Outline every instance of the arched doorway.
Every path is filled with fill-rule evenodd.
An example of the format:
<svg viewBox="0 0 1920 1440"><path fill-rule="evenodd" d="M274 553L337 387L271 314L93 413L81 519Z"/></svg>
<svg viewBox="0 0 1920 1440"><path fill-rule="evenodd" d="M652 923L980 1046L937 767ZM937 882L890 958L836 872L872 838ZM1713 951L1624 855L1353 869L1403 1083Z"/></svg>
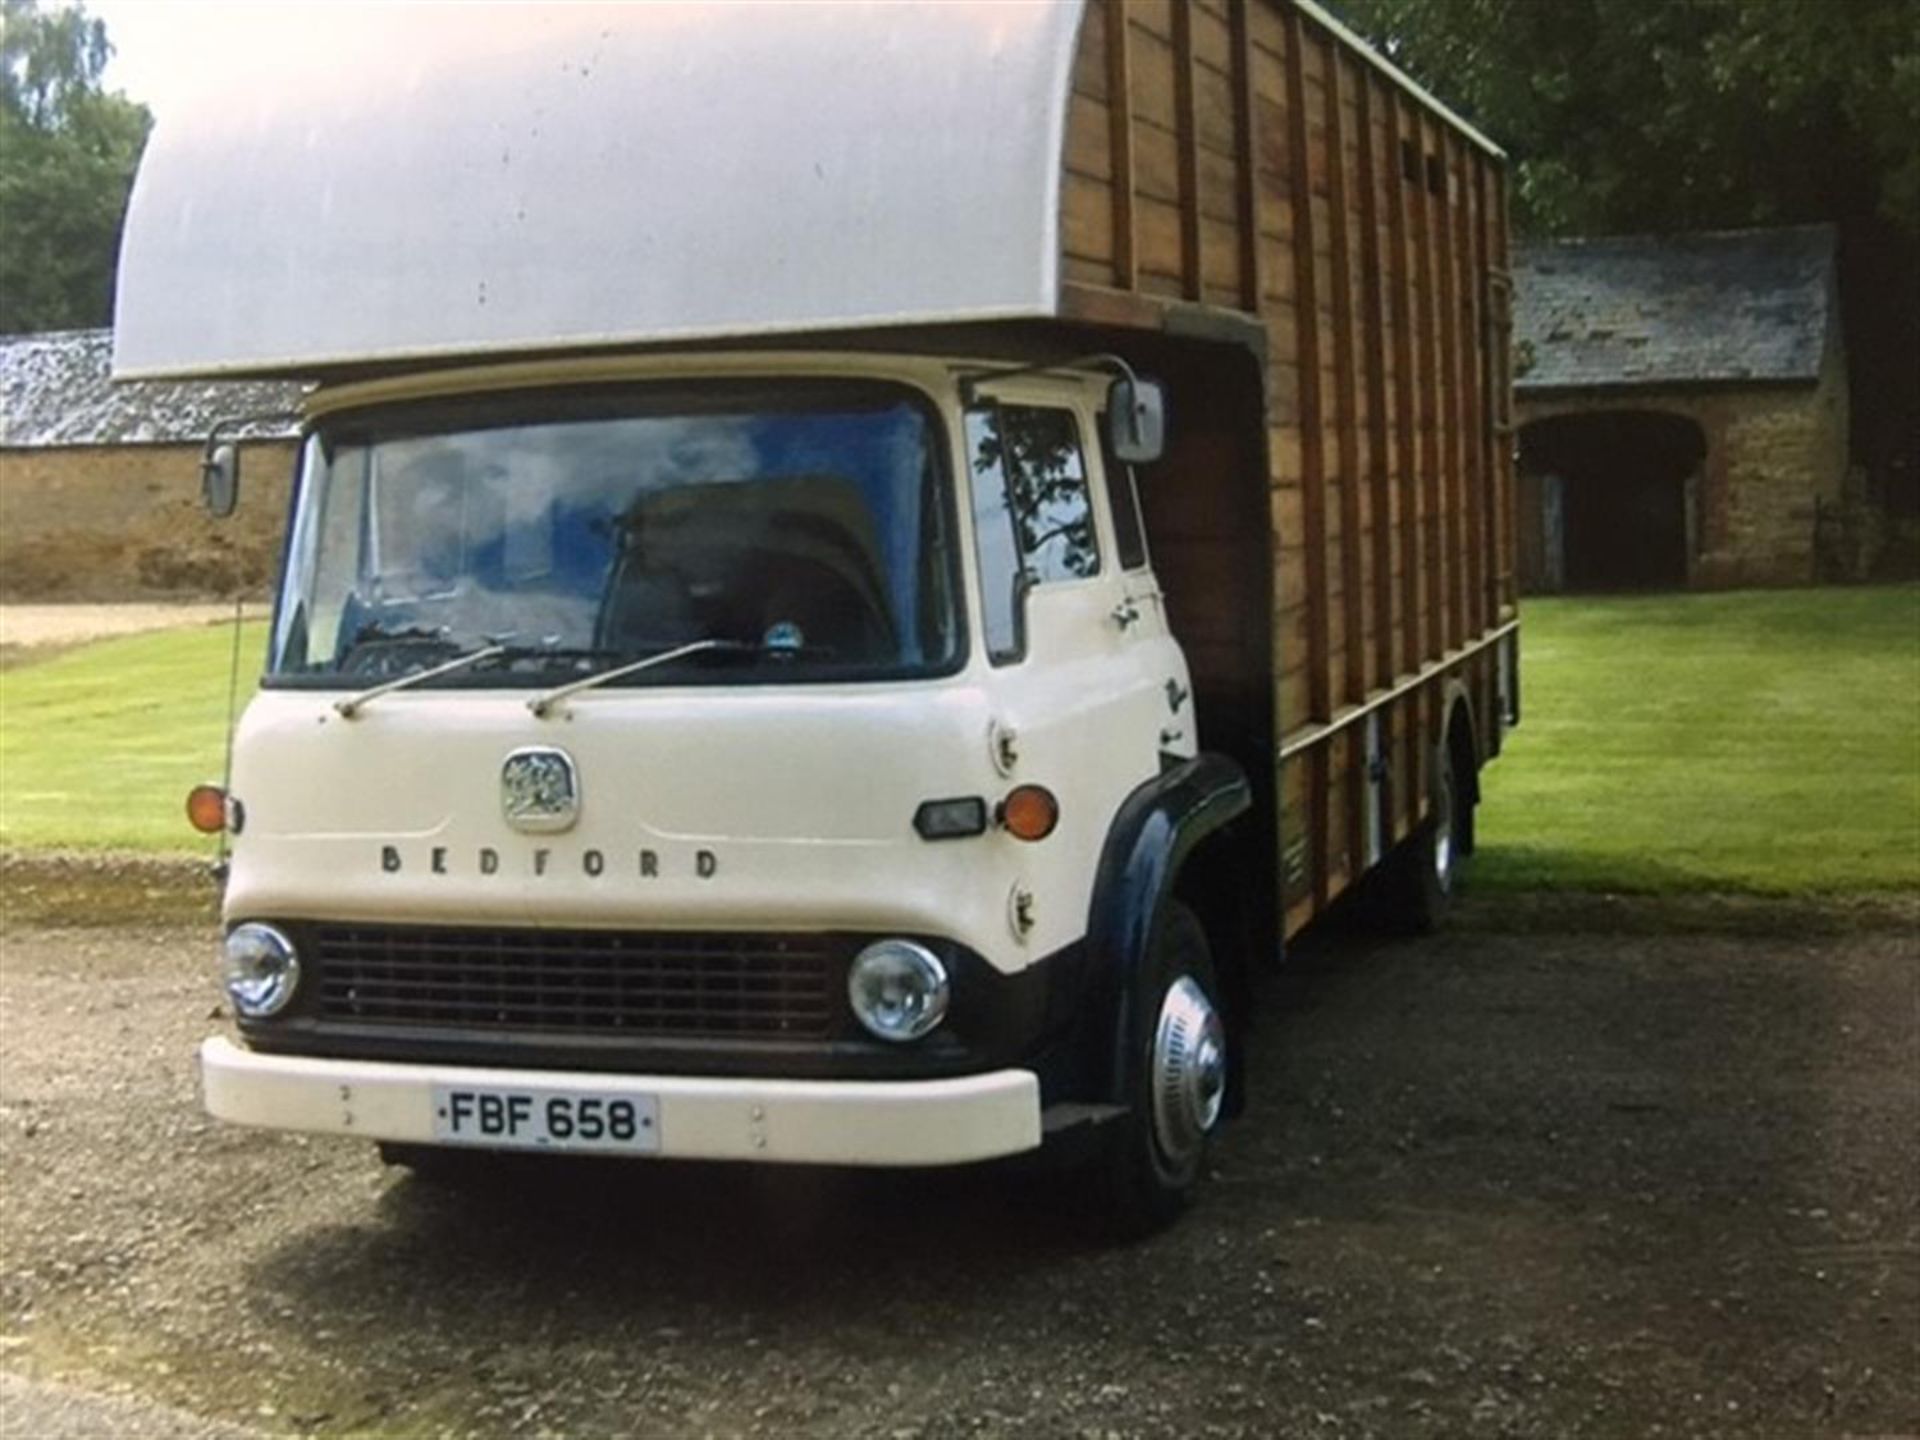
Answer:
<svg viewBox="0 0 1920 1440"><path fill-rule="evenodd" d="M1685 587L1696 550L1697 481L1708 445L1699 424L1683 416L1653 411L1609 410L1553 416L1525 424L1520 431L1520 468L1530 510L1539 514L1539 534L1526 536L1533 588L1570 591Z"/></svg>

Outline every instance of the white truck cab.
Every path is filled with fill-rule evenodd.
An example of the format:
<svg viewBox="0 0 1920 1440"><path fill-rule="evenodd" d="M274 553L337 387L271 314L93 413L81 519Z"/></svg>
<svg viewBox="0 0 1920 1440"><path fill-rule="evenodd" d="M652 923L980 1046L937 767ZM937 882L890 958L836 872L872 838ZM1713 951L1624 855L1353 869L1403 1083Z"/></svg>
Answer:
<svg viewBox="0 0 1920 1440"><path fill-rule="evenodd" d="M1190 677L1154 580L1132 472L1111 443L1110 399L1145 390L1101 367L1018 368L962 359L804 352L479 367L325 388L311 396L264 684L237 731L229 799L228 984L242 1043L211 1039L202 1054L208 1106L222 1118L430 1145L573 1149L666 1156L899 1165L967 1162L1036 1148L1049 1123L1085 1122L1094 1092L1077 1072L1106 1056L1073 1036L1099 858L1128 795L1197 755ZM1189 1149L1217 1117L1225 1086L1223 1035L1204 990L1164 996L1184 1027L1159 1048Z"/></svg>

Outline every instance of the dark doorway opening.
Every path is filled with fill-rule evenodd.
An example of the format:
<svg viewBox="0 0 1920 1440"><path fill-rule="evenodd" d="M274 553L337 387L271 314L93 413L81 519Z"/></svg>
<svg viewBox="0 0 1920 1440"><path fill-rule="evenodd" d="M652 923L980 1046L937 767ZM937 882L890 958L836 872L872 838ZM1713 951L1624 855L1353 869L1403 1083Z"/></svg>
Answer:
<svg viewBox="0 0 1920 1440"><path fill-rule="evenodd" d="M1606 411L1558 416L1529 423L1520 432L1520 468L1528 486L1537 489L1541 521L1539 589L1594 590L1685 587L1695 549L1695 491L1707 444L1699 424L1684 417L1652 411Z"/></svg>

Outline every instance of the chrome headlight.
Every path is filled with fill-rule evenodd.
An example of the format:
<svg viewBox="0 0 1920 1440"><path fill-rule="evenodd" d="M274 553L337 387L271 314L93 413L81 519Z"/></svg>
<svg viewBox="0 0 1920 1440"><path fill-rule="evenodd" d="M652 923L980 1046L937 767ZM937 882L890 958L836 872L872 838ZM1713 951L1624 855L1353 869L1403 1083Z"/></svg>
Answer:
<svg viewBox="0 0 1920 1440"><path fill-rule="evenodd" d="M225 938L223 986L237 1013L246 1019L264 1019L281 1011L291 1000L300 982L300 968L297 952L289 936L274 926L250 921L235 927Z"/></svg>
<svg viewBox="0 0 1920 1440"><path fill-rule="evenodd" d="M855 957L848 976L848 996L853 1012L867 1030L880 1039L904 1043L924 1037L941 1023L949 1006L950 990L946 969L936 955L924 945L906 939L887 939L868 946Z"/></svg>

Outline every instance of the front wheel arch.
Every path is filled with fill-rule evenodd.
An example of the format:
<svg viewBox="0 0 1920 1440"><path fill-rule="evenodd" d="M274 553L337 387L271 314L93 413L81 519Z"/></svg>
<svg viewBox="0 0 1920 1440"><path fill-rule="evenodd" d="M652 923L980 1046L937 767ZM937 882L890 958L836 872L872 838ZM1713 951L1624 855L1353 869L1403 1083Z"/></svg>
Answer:
<svg viewBox="0 0 1920 1440"><path fill-rule="evenodd" d="M1090 1097L1123 1105L1132 1087L1134 1064L1129 1037L1135 1034L1139 981L1164 919L1167 902L1175 897L1188 861L1202 844L1253 808L1252 788L1243 770L1227 756L1205 753L1173 766L1137 788L1122 803L1109 830L1097 871L1089 917L1087 947L1091 970L1080 1013L1098 1028L1089 1037Z"/></svg>

